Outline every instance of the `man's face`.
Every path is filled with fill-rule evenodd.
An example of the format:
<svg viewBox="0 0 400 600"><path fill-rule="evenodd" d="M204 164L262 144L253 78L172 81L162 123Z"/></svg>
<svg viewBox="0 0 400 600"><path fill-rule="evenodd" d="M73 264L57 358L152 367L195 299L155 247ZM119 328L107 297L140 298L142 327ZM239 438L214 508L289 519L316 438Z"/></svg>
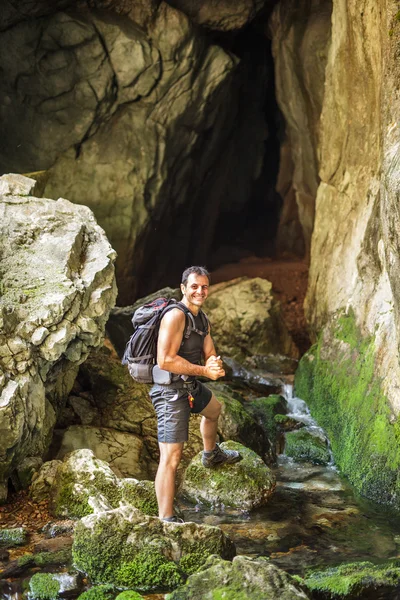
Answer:
<svg viewBox="0 0 400 600"><path fill-rule="evenodd" d="M188 303L200 307L202 306L208 295L209 287L209 281L207 277L202 275L191 273L189 276L186 286L181 283L181 290L184 297Z"/></svg>

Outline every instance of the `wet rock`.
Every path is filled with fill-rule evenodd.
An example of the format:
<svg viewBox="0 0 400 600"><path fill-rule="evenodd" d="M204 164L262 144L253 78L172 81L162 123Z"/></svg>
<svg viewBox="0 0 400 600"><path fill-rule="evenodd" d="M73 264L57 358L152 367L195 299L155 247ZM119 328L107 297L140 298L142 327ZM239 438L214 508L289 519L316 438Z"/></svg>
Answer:
<svg viewBox="0 0 400 600"><path fill-rule="evenodd" d="M27 543L28 539L28 531L21 527L17 528L12 528L0 530L0 547L12 548L18 546L22 546Z"/></svg>
<svg viewBox="0 0 400 600"><path fill-rule="evenodd" d="M262 371L245 367L239 362L231 357L223 356L223 360L227 377L237 384L238 384L244 387L249 387L256 391L266 394L275 394L280 392L284 383L283 379L280 375L276 375Z"/></svg>
<svg viewBox="0 0 400 600"><path fill-rule="evenodd" d="M56 536L58 537L48 539L44 539L35 544L33 549L35 553L45 552L50 553L50 552L54 553L62 550L70 548L72 545L72 537L64 537Z"/></svg>
<svg viewBox="0 0 400 600"><path fill-rule="evenodd" d="M300 421L295 418L285 414L278 414L274 416L274 420L278 428L286 432L293 431L304 427L306 425Z"/></svg>
<svg viewBox="0 0 400 600"><path fill-rule="evenodd" d="M394 600L398 597L400 581L400 567L398 561L377 565L370 562L358 562L343 564L337 567L332 567L314 572L307 576L304 583L312 593L312 597L321 600L328 598L332 600L352 600L358 598L369 600L384 600L392 598Z"/></svg>
<svg viewBox="0 0 400 600"><path fill-rule="evenodd" d="M211 557L200 572L191 575L185 585L166 596L166 600L213 600L219 594L221 598L236 598L242 600L258 600L263 597L269 600L305 600L311 597L304 586L264 558L253 559L243 556L238 556L231 562L221 560L215 557Z"/></svg>
<svg viewBox="0 0 400 600"><path fill-rule="evenodd" d="M285 437L285 454L290 457L299 462L309 462L321 465L327 465L330 461L330 455L327 444L327 441L320 436L312 433L306 429L287 433Z"/></svg>
<svg viewBox="0 0 400 600"><path fill-rule="evenodd" d="M205 561L208 555L217 554L226 558L231 558L235 555L234 545L222 532L219 528L192 523L176 524L164 522L154 517L146 517L140 512L130 507L121 507L117 509L96 514L83 518L76 527L73 549L74 563L79 570L86 573L94 583L101 581L139 590L144 591L160 588L164 589L173 588L183 581L182 576L192 572Z"/></svg>
<svg viewBox="0 0 400 600"><path fill-rule="evenodd" d="M209 297L207 301L207 313L210 319L213 337L219 354L241 362L249 355L260 355L281 354L296 358L298 352L281 317L279 304L272 296L272 285L269 281L259 278L249 279L244 278L211 286Z"/></svg>
<svg viewBox="0 0 400 600"><path fill-rule="evenodd" d="M245 410L249 412L264 432L264 433L270 441L271 446L276 453L276 446L277 448L279 429L275 417L279 414L285 413L287 408L287 403L283 396L276 394L271 394L270 396L258 398L245 403L244 406Z"/></svg>
<svg viewBox="0 0 400 600"><path fill-rule="evenodd" d="M238 450L243 458L240 462L211 469L204 468L201 462L202 453L198 454L192 461L186 471L181 488L182 495L193 502L219 507L232 507L239 510L246 511L265 505L275 489L275 478L272 472L255 452L236 442L229 441L221 444L221 448Z"/></svg>
<svg viewBox="0 0 400 600"><path fill-rule="evenodd" d="M52 485L56 476L58 469L62 462L58 460L53 460L44 463L41 468L36 477L34 478L30 487L30 495L36 502L40 502L42 500L47 499Z"/></svg>
<svg viewBox="0 0 400 600"><path fill-rule="evenodd" d="M69 535L73 533L75 522L73 521L64 521L57 523L48 523L43 527L42 531L46 536L48 538L55 538L59 536Z"/></svg>
<svg viewBox="0 0 400 600"><path fill-rule="evenodd" d="M244 366L248 368L261 370L265 372L281 376L284 375L290 375L294 374L298 366L298 360L285 356L277 354L273 354L269 355L255 355L247 357L244 362Z"/></svg>
<svg viewBox="0 0 400 600"><path fill-rule="evenodd" d="M276 458L275 452L264 430L246 410L243 405L244 399L239 400L240 395L232 391L227 384L223 384L214 383L208 385L222 405L221 412L218 423L218 431L221 441L233 440L241 443L254 451L268 463L272 463Z"/></svg>
<svg viewBox="0 0 400 600"><path fill-rule="evenodd" d="M0 426L4 434L0 441L0 498L6 496L5 481L26 457L42 456L48 447L55 422L65 403L81 362L85 360L89 351L101 343L107 318L116 296L114 269L115 254L90 210L63 200L38 199L28 194L14 195L11 174L6 181L7 192L0 196L2 211L1 234L2 303L0 309L0 382L1 406ZM26 191L32 190L35 184L33 180L25 178ZM22 177L18 177L16 186L19 190Z"/></svg>
<svg viewBox="0 0 400 600"><path fill-rule="evenodd" d="M39 457L26 457L18 466L16 470L12 475L13 486L17 489L23 489L28 488L30 484L34 475L39 471L43 463L42 459Z"/></svg>

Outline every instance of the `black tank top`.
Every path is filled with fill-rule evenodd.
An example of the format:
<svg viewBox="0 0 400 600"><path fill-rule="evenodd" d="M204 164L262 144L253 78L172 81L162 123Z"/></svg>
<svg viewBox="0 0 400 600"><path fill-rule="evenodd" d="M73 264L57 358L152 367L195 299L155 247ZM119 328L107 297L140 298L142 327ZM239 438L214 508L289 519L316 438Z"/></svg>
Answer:
<svg viewBox="0 0 400 600"><path fill-rule="evenodd" d="M192 364L200 364L203 356L203 348L205 336L192 329L189 338L184 338L178 353L178 355L185 359ZM196 329L207 334L208 332L208 323L207 319L200 309L197 316L194 317L195 325ZM191 317L186 316L185 332L187 325L187 320Z"/></svg>

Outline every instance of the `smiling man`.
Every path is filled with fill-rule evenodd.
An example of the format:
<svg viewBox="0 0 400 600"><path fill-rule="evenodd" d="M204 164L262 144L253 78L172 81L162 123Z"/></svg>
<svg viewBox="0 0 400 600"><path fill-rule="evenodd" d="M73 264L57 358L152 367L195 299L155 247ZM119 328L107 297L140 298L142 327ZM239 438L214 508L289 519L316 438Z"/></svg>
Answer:
<svg viewBox="0 0 400 600"><path fill-rule="evenodd" d="M157 366L154 371L154 381L161 381L151 388L150 396L158 418L158 438L160 450L160 461L155 482L160 518L170 522L178 522L182 521L173 513L176 472L182 456L183 445L188 439L190 413L200 413L202 417L200 428L204 446L202 461L204 466L208 468L227 463L237 462L241 457L237 451L222 450L216 443L218 420L222 406L212 392L195 377L200 376L215 380L225 375L221 359L217 356L210 332L209 321L201 309L208 295L210 276L205 267L193 266L185 270L182 276L181 290L183 295L181 302L167 312L162 318L159 331L157 354ZM189 319L192 324L194 318L194 326L188 326Z"/></svg>

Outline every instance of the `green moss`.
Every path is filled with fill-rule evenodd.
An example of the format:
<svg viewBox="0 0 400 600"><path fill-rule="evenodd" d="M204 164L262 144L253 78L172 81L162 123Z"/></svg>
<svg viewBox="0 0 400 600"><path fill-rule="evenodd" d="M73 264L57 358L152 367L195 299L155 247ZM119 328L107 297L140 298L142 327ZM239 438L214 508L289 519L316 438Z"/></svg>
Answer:
<svg viewBox="0 0 400 600"><path fill-rule="evenodd" d="M245 407L257 422L261 425L272 445L276 444L277 440L278 428L274 416L280 413L284 413L286 409L285 402L282 396L273 394L267 397L258 398L250 403L246 403Z"/></svg>
<svg viewBox="0 0 400 600"><path fill-rule="evenodd" d="M30 589L30 597L34 600L57 600L59 596L60 584L54 577L51 573L37 573L32 576L29 583Z"/></svg>
<svg viewBox="0 0 400 600"><path fill-rule="evenodd" d="M330 455L327 447L324 441L305 430L287 433L285 437L285 454L290 457L299 462L310 462L314 464L325 465L329 463L330 459Z"/></svg>
<svg viewBox="0 0 400 600"><path fill-rule="evenodd" d="M27 553L17 559L17 562L18 566L22 567L27 565L31 565L35 564L35 558L33 554L31 553Z"/></svg>
<svg viewBox="0 0 400 600"><path fill-rule="evenodd" d="M98 585L100 586L95 586L81 594L78 598L78 600L114 600L117 592L113 586L109 585Z"/></svg>
<svg viewBox="0 0 400 600"><path fill-rule="evenodd" d="M150 481L130 481L129 479L121 481L122 489L122 500L127 502L132 505L145 514L151 516L158 516L158 506L155 491L154 483Z"/></svg>
<svg viewBox="0 0 400 600"><path fill-rule="evenodd" d="M149 548L136 554L134 559L121 565L116 572L116 581L118 585L135 588L146 591L161 588L173 589L183 582L183 577L178 567L175 563L168 560L162 553Z"/></svg>
<svg viewBox="0 0 400 600"><path fill-rule="evenodd" d="M304 423L302 423L296 419L288 415L282 414L278 414L274 416L274 420L278 427L284 431L290 431L304 427Z"/></svg>
<svg viewBox="0 0 400 600"><path fill-rule="evenodd" d="M326 432L330 440L335 461L341 470L361 494L375 501L400 508L400 425L398 421L393 422L388 401L381 388L381 381L375 375L375 347L373 338L363 336L356 325L353 314L342 315L327 328L317 344L302 358L295 379L296 394L307 402L313 415Z"/></svg>
<svg viewBox="0 0 400 600"><path fill-rule="evenodd" d="M4 529L0 531L0 547L4 547L11 548L17 546L24 545L27 541L28 536L27 531L23 528L13 528L9 529Z"/></svg>
<svg viewBox="0 0 400 600"><path fill-rule="evenodd" d="M327 569L309 574L305 579L304 584L313 592L318 592L323 593L325 598L329 598L329 600L340 600L351 597L363 597L366 591L375 591L381 598L383 591L387 592L390 598L390 588L397 588L400 583L400 569L397 564L393 563L382 565L375 565L369 562L362 562L358 563L350 563Z"/></svg>
<svg viewBox="0 0 400 600"><path fill-rule="evenodd" d="M49 565L66 565L71 563L72 553L70 548L66 548L53 552L43 552L33 556L35 565L41 567Z"/></svg>
<svg viewBox="0 0 400 600"><path fill-rule="evenodd" d="M190 575L196 572L203 567L210 553L200 548L196 551L193 551L183 556L180 561L179 565L185 574Z"/></svg>
<svg viewBox="0 0 400 600"><path fill-rule="evenodd" d="M142 595L134 591L128 590L121 593L117 596L115 600L144 600Z"/></svg>

